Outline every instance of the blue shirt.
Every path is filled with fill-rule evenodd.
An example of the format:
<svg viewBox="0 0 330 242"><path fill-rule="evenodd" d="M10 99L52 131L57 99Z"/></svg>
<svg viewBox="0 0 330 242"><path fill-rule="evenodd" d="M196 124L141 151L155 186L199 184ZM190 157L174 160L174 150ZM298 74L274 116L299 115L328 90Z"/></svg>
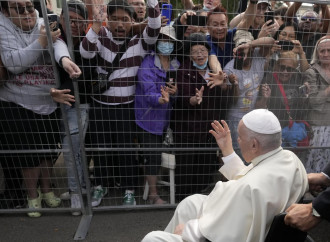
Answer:
<svg viewBox="0 0 330 242"><path fill-rule="evenodd" d="M228 30L226 37L224 48L225 49L221 49L215 41L214 43L210 35L207 36L207 38L208 42L211 47L210 55L215 55L217 56L222 68L233 58L233 48L235 47L235 43L233 41L234 36L236 32L236 28Z"/></svg>

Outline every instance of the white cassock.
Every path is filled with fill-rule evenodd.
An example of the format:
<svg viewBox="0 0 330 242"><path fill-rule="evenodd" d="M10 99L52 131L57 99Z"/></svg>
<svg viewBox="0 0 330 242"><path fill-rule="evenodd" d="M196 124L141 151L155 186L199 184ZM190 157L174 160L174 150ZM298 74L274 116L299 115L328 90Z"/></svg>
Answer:
<svg viewBox="0 0 330 242"><path fill-rule="evenodd" d="M293 152L284 150L280 147L254 159L249 166L245 166L239 157L234 153L224 158L225 165L219 170L230 181L226 182L218 182L213 190L208 196L202 195L193 195L183 200L178 206L172 219L164 231L155 231L148 234L143 240L143 242L156 242L160 241L164 242L177 241L205 241L205 238L213 242L242 242L246 241L253 242L263 242L275 215L286 210L292 204L298 202L307 190L308 186L307 174L303 165L299 159ZM186 224L182 236L173 234L175 227L179 224Z"/></svg>

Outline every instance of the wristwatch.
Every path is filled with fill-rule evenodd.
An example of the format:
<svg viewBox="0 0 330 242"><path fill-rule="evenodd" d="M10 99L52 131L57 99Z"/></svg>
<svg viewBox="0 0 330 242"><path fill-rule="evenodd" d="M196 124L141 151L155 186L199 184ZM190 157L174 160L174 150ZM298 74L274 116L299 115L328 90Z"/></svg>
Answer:
<svg viewBox="0 0 330 242"><path fill-rule="evenodd" d="M313 216L318 217L318 218L322 216L313 208L312 207L312 212Z"/></svg>

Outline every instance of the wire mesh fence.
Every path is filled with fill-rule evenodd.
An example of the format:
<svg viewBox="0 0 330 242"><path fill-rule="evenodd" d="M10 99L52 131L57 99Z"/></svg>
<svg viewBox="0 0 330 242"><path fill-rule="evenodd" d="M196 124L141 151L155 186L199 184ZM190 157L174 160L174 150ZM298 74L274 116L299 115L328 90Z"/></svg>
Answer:
<svg viewBox="0 0 330 242"><path fill-rule="evenodd" d="M91 210L106 210L131 208L172 207L190 194L199 193L208 194L216 182L225 180L218 171L222 164L221 154L215 140L209 132L213 120L226 120L230 128L235 150L240 155L237 128L242 116L255 108L267 108L277 116L282 126L282 147L291 149L300 157L308 172L320 172L329 160L329 56L330 42L328 37L330 14L326 1L285 2L279 1L221 1L201 1L197 3L190 1L165 2L136 0L106 2L94 0L78 1L61 2L62 8L55 20L44 2L18 1L1 1L0 26L1 76L0 99L1 164L3 173L1 181L2 187L0 212L28 212L30 217L39 217L43 211L71 211L74 215L91 214Z"/></svg>

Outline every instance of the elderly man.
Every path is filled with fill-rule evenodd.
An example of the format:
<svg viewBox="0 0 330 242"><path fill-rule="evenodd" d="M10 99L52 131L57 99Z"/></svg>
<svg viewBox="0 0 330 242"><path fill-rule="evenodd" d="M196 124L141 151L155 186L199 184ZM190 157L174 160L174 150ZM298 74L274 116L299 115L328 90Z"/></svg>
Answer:
<svg viewBox="0 0 330 242"><path fill-rule="evenodd" d="M307 175L301 162L293 152L281 149L281 127L279 121L273 113L264 109L257 109L245 115L240 122L238 129L239 136L238 140L242 154L246 162L251 163L246 167L238 155L234 152L229 128L225 121L221 121L222 125L217 121L212 122L213 130L209 131L215 138L223 154L224 166L219 170L231 181L225 182L218 182L213 190L208 196L202 195L194 195L187 198L179 204L172 219L164 232L160 231L151 232L144 238L143 242L170 241L200 241L204 240L234 242L240 241L263 242L274 216L283 211L293 203L299 201L307 189Z"/></svg>
<svg viewBox="0 0 330 242"><path fill-rule="evenodd" d="M311 191L314 190L318 190L322 187L326 186L328 188L317 196L312 203L306 204L293 204L286 210L287 214L285 218L285 223L292 226L301 229L299 230L307 231L311 229L321 222L323 218L330 222L330 162L321 173L312 173L308 174L309 187Z"/></svg>

